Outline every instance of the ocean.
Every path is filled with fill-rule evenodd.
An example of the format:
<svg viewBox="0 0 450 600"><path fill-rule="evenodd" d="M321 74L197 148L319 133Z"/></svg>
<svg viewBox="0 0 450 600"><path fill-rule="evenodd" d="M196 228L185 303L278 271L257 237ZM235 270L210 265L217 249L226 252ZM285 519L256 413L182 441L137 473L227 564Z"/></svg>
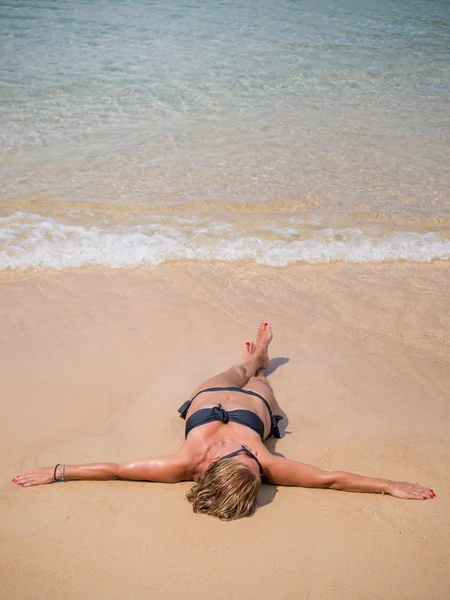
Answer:
<svg viewBox="0 0 450 600"><path fill-rule="evenodd" d="M165 3L147 0L12 0L0 1L0 51L1 113L0 146L0 272L101 265L119 269L184 260L236 262L249 261L279 267L299 263L369 263L391 261L425 262L450 259L450 205L448 199L450 175L450 3L446 0L339 0L245 0L172 0Z"/></svg>

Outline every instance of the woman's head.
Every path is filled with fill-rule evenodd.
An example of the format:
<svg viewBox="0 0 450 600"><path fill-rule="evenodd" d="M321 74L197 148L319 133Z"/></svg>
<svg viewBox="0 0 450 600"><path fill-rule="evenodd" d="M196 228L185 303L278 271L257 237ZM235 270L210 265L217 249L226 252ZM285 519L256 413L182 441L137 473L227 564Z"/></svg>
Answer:
<svg viewBox="0 0 450 600"><path fill-rule="evenodd" d="M245 464L231 458L227 458L212 463L200 477L187 494L187 498L193 505L193 511L211 515L223 520L232 520L252 515L256 509L256 500L258 491L261 484L261 477Z"/></svg>

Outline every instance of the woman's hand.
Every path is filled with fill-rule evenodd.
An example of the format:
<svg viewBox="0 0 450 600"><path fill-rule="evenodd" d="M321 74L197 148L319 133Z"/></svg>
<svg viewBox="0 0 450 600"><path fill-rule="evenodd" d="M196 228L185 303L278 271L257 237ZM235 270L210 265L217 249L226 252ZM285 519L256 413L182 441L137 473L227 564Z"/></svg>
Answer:
<svg viewBox="0 0 450 600"><path fill-rule="evenodd" d="M437 496L431 488L421 486L417 483L414 484L406 482L393 482L391 481L385 485L384 489L385 493L389 494L395 497L406 499L424 500L433 498Z"/></svg>
<svg viewBox="0 0 450 600"><path fill-rule="evenodd" d="M45 484L54 483L54 467L52 466L50 467L46 467L40 468L33 470L27 471L23 473L16 476L12 481L14 484L19 485L23 487L28 487Z"/></svg>

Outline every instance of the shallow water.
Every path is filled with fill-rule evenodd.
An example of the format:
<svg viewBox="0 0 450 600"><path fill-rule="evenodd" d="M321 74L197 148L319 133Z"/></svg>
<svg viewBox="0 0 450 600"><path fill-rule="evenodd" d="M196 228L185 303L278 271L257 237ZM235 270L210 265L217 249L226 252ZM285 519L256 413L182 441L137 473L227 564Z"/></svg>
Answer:
<svg viewBox="0 0 450 600"><path fill-rule="evenodd" d="M163 5L146 1L12 1L0 3L2 122L0 142L1 203L0 214L0 269L80 266L90 264L125 267L183 259L253 260L270 265L341 260L352 262L395 260L425 261L450 258L450 215L448 197L450 8L448 2L355 2L300 2L179 0Z"/></svg>

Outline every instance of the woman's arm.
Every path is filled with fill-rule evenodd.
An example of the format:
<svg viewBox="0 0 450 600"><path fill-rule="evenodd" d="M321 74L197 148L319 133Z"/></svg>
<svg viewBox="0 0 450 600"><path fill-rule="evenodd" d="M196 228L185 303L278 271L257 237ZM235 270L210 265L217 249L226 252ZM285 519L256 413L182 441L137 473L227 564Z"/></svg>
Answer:
<svg viewBox="0 0 450 600"><path fill-rule="evenodd" d="M98 463L74 465L65 465L64 472L65 481L78 480L111 480L115 479L145 481L172 483L190 479L188 464L185 455L179 452L173 455L131 461L119 463ZM25 487L54 483L55 465L24 472L12 480L15 484ZM60 479L62 475L62 464L56 468L56 479Z"/></svg>
<svg viewBox="0 0 450 600"><path fill-rule="evenodd" d="M423 500L435 497L434 491L427 487L406 482L397 482L385 479L368 477L341 471L325 471L309 465L279 457L272 456L269 460L265 461L264 468L265 475L268 482L277 485L281 485L332 489L351 492L385 493L401 498Z"/></svg>

